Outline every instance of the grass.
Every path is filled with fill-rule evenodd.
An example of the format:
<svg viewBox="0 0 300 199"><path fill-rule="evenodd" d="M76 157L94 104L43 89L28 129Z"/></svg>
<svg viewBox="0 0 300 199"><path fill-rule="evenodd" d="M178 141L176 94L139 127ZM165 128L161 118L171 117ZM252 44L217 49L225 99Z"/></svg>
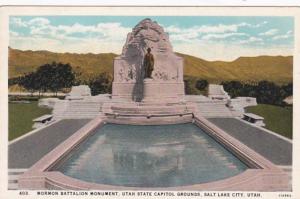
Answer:
<svg viewBox="0 0 300 199"><path fill-rule="evenodd" d="M266 128L272 131L284 136L292 139L293 135L293 127L292 123L293 119L293 107L291 106L282 107L278 106L263 104L259 104L259 105L251 107L247 107L245 111L250 112L259 115L265 118L264 122L266 125L265 129Z"/></svg>
<svg viewBox="0 0 300 199"><path fill-rule="evenodd" d="M12 140L22 135L27 133L32 130L33 121L32 120L42 115L51 113L51 110L46 108L42 108L38 107L37 101L31 101L30 104L14 103L9 103L9 140Z"/></svg>

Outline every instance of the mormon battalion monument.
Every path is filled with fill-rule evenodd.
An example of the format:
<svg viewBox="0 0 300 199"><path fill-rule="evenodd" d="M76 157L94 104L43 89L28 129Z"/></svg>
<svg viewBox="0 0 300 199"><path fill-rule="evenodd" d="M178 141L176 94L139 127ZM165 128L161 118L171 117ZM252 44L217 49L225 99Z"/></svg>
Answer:
<svg viewBox="0 0 300 199"><path fill-rule="evenodd" d="M114 60L114 78L112 92L112 98L128 101L139 101L148 102L152 101L177 102L182 101L184 96L183 67L183 59L175 54L172 49L168 34L164 32L163 28L155 22L147 18L138 23L128 35L121 55Z"/></svg>

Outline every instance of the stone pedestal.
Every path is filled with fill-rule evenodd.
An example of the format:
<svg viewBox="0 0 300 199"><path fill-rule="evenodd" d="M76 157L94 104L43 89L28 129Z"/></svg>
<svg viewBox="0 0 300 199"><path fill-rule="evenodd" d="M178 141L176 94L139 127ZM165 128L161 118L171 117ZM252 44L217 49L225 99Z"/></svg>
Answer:
<svg viewBox="0 0 300 199"><path fill-rule="evenodd" d="M157 102L164 103L174 103L183 102L184 100L184 85L182 81L182 83L176 82L161 82L155 81L152 79L144 79L143 84L143 91L142 102L145 103L159 103Z"/></svg>

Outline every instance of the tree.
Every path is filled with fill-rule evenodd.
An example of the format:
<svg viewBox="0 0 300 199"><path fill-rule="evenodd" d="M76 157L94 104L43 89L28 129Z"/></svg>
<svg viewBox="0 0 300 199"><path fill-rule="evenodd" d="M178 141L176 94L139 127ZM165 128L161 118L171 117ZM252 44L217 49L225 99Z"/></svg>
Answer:
<svg viewBox="0 0 300 199"><path fill-rule="evenodd" d="M9 86L14 86L12 85L20 84L21 78L22 80L22 76L17 77L9 78L8 83Z"/></svg>
<svg viewBox="0 0 300 199"><path fill-rule="evenodd" d="M240 96L242 96L243 84L238 81L232 81L228 82L224 82L220 83L224 86L224 90L233 98Z"/></svg>
<svg viewBox="0 0 300 199"><path fill-rule="evenodd" d="M185 94L189 94L189 95L193 94L194 95L199 93L199 91L197 90L195 86L196 82L194 78L189 76L184 76L184 84Z"/></svg>
<svg viewBox="0 0 300 199"><path fill-rule="evenodd" d="M75 80L75 76L72 70L72 68L69 64L65 64L53 62L54 63L41 65L37 70L37 71L26 75L21 78L20 83L23 87L32 92L35 91L39 91L39 94L43 92L50 91L52 91L56 93L63 88L67 88L72 86L73 85Z"/></svg>
<svg viewBox="0 0 300 199"><path fill-rule="evenodd" d="M101 74L89 82L89 86L91 89L91 94L94 95L100 94L111 93L112 87L112 76L110 74L106 73L101 73Z"/></svg>
<svg viewBox="0 0 300 199"><path fill-rule="evenodd" d="M284 95L284 99L285 98L289 96L292 96L293 94L293 83L289 83L289 84L281 86L281 92L285 94L282 95Z"/></svg>
<svg viewBox="0 0 300 199"><path fill-rule="evenodd" d="M272 82L264 81L262 81L258 83L257 98L258 103L262 103L279 105L282 104L282 97L280 94L280 88Z"/></svg>
<svg viewBox="0 0 300 199"><path fill-rule="evenodd" d="M51 90L53 84L55 80L54 81L56 70L55 72L55 67L56 63L54 62L51 64L45 64L39 67L35 73L35 82L36 86L38 89L39 93L42 93L48 91L46 90Z"/></svg>
<svg viewBox="0 0 300 199"><path fill-rule="evenodd" d="M196 86L195 87L199 90L203 90L207 88L208 84L208 81L207 80L199 79L198 81L197 79Z"/></svg>
<svg viewBox="0 0 300 199"><path fill-rule="evenodd" d="M31 92L31 94L38 89L38 87L36 81L37 77L36 79L36 74L34 73L29 73L24 76L20 77L19 85L23 86L26 89L30 92Z"/></svg>
<svg viewBox="0 0 300 199"><path fill-rule="evenodd" d="M65 64L59 63L57 64L53 64L52 66L54 70L53 74L52 75L52 82L49 86L49 89L57 94L58 90L60 90L63 88L68 88L75 84L75 74L72 70L72 66L71 68L70 64Z"/></svg>

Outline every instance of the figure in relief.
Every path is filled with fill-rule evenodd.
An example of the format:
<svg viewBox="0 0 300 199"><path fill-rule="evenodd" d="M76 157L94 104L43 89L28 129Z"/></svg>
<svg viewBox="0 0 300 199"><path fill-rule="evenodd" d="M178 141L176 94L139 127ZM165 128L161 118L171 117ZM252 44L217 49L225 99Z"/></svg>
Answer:
<svg viewBox="0 0 300 199"><path fill-rule="evenodd" d="M152 78L152 72L154 68L154 57L152 53L151 55L151 48L149 48L148 47L147 52L144 58L144 64L143 64L144 66L145 74L144 78Z"/></svg>

